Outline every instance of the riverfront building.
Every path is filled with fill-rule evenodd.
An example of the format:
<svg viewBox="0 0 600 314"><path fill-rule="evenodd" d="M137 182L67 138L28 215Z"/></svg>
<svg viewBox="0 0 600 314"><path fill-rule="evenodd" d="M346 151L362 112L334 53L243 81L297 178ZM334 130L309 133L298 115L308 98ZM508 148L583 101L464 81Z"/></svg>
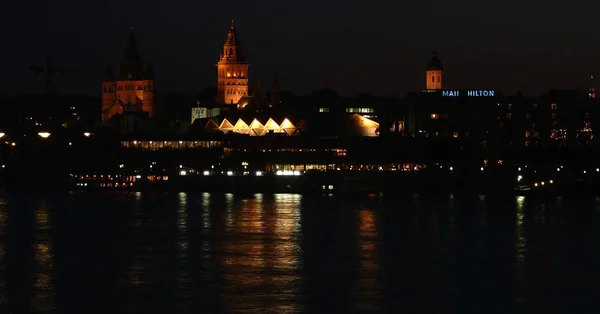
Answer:
<svg viewBox="0 0 600 314"><path fill-rule="evenodd" d="M102 120L105 121L118 114L122 114L125 112L141 112L146 113L151 118L155 112L156 93L154 83L155 80L154 73L150 60L148 60L145 66L140 57L133 28L131 28L129 38L120 68L116 76L109 64L106 68L105 74L102 84Z"/></svg>

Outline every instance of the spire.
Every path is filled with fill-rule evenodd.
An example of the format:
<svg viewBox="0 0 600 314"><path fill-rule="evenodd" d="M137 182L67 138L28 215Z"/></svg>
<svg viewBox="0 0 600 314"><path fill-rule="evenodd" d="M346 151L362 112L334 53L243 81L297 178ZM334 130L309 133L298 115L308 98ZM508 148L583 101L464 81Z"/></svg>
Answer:
<svg viewBox="0 0 600 314"><path fill-rule="evenodd" d="M262 94L260 85L260 81L256 80L258 81L255 81L254 94L253 96L258 99L262 98Z"/></svg>
<svg viewBox="0 0 600 314"><path fill-rule="evenodd" d="M224 43L223 50L221 54L220 61L231 62L244 62L245 57L241 48L241 41L240 41L235 28L235 22L236 21L232 20L229 32L228 33L227 38Z"/></svg>
<svg viewBox="0 0 600 314"><path fill-rule="evenodd" d="M150 57L148 57L147 62L146 71L146 75L147 79L155 80L154 72L152 64Z"/></svg>
<svg viewBox="0 0 600 314"><path fill-rule="evenodd" d="M113 71L111 66L107 64L107 65L105 69L103 80L105 82L115 82L114 72Z"/></svg>
<svg viewBox="0 0 600 314"><path fill-rule="evenodd" d="M229 32L228 33L227 39L226 41L226 45L237 46L238 46L241 44L237 36L237 33L235 28L235 24L234 20L232 20Z"/></svg>
<svg viewBox="0 0 600 314"><path fill-rule="evenodd" d="M270 107L273 107L279 105L280 101L280 88L277 77L275 77L273 83L270 96Z"/></svg>
<svg viewBox="0 0 600 314"><path fill-rule="evenodd" d="M121 64L121 70L120 74L119 79L124 80L138 80L143 79L144 75L143 63L141 61L135 37L134 29L131 25L129 39L125 50L123 60Z"/></svg>
<svg viewBox="0 0 600 314"><path fill-rule="evenodd" d="M596 97L595 91L594 76L591 76L590 79L590 83L589 98L596 98L595 95Z"/></svg>

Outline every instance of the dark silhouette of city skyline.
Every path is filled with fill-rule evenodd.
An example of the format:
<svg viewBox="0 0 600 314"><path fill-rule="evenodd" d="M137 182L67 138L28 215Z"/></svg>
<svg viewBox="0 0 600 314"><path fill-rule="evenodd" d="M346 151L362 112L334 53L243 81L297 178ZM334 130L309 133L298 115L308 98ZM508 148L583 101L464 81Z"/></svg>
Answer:
<svg viewBox="0 0 600 314"><path fill-rule="evenodd" d="M408 92L423 89L424 71L432 49L437 49L445 66L445 89L491 88L511 94L519 90L528 95L537 95L551 88L588 90L590 77L600 65L595 53L600 47L588 38L595 38L593 20L584 16L594 8L582 12L565 9L553 13L551 8L544 16L561 16L556 19L547 19L530 13L533 9L519 3L519 11L509 2L494 10L489 18L479 17L476 7L465 3L387 4L384 11L376 2L359 8L347 3L320 3L318 11L311 3L293 4L249 4L232 2L207 6L196 4L160 6L156 3L114 3L110 1L98 2L85 9L73 1L66 1L32 13L24 4L12 3L6 8L7 18L1 22L9 45L0 51L1 60L0 95L42 92L45 84L28 70L29 66L43 63L46 56L52 57L58 67L78 69L77 73L59 75L56 80L58 91L67 94L99 95L99 84L106 64L119 62L126 42L130 25L134 25L143 58L152 57L161 93L180 92L193 95L216 84L216 63L230 20L235 17L251 67L250 78L267 87L277 75L282 89L305 95L326 86L345 96L354 96L361 93L402 97ZM70 13L81 8L76 18Z"/></svg>

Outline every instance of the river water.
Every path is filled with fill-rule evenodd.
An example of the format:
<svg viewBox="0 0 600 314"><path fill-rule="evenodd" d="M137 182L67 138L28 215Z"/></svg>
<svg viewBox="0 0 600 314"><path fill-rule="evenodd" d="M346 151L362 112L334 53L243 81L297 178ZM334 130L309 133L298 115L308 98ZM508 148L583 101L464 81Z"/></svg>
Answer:
<svg viewBox="0 0 600 314"><path fill-rule="evenodd" d="M459 195L348 198L303 196L294 194L268 194L148 193L74 193L49 197L21 196L0 196L0 313L406 313L598 313L600 309L600 198L524 197L505 196Z"/></svg>

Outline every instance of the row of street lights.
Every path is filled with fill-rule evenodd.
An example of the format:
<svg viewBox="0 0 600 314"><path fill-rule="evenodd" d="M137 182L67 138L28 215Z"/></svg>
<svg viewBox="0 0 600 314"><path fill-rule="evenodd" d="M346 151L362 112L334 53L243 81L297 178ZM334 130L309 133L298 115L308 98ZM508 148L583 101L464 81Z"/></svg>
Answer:
<svg viewBox="0 0 600 314"><path fill-rule="evenodd" d="M38 132L38 136L39 136L44 139L46 139L50 137L51 135L51 133L49 132ZM93 134L89 132L86 132L82 134L86 137L89 137ZM6 134L7 133L1 132L0 133L0 139L2 139Z"/></svg>
<svg viewBox="0 0 600 314"><path fill-rule="evenodd" d="M46 139L46 138L50 137L51 133L47 132L39 132L38 135L39 136L42 138ZM4 132L0 132L0 139L2 139L6 134Z"/></svg>

